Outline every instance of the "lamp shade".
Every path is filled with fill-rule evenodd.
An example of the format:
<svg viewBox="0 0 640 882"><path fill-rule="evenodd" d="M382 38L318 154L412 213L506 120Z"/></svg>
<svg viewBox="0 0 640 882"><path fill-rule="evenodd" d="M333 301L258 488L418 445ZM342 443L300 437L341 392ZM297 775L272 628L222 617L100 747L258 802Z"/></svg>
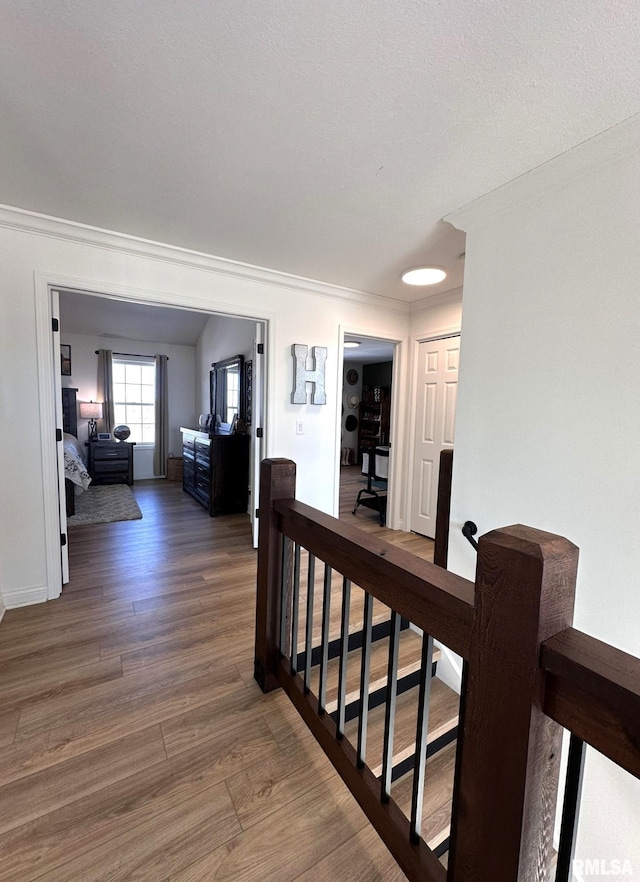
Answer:
<svg viewBox="0 0 640 882"><path fill-rule="evenodd" d="M80 402L79 407L80 419L97 420L103 418L103 404L100 402Z"/></svg>

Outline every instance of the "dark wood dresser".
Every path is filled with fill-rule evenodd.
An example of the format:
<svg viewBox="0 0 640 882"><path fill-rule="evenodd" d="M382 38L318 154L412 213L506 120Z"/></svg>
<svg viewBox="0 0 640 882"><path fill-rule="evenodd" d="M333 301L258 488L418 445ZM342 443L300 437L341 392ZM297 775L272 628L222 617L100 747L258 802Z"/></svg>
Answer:
<svg viewBox="0 0 640 882"><path fill-rule="evenodd" d="M134 443L121 441L88 441L88 461L87 468L94 484L102 484L125 483L132 486L134 480L133 461L133 453Z"/></svg>
<svg viewBox="0 0 640 882"><path fill-rule="evenodd" d="M250 436L240 434L210 434L196 430L182 427L183 441L183 489L193 497L208 510L210 516L232 513L246 512L248 508L249 464Z"/></svg>

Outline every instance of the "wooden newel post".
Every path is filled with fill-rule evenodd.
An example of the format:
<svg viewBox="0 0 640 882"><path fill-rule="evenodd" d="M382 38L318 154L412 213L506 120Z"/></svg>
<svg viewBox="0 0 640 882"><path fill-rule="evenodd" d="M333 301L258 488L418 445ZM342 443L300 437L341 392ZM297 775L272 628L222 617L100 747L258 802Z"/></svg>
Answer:
<svg viewBox="0 0 640 882"><path fill-rule="evenodd" d="M539 644L572 623L578 548L562 537L519 525L491 532L480 539L476 577L476 604L467 674L467 688L454 802L455 816L449 862L448 882L530 882L545 879L552 842L562 733L560 727L541 712L542 673L539 664Z"/></svg>
<svg viewBox="0 0 640 882"><path fill-rule="evenodd" d="M453 451L452 447L441 450L440 457L437 502L435 538L433 563L445 569L447 565L450 527L450 512L452 483Z"/></svg>
<svg viewBox="0 0 640 882"><path fill-rule="evenodd" d="M279 686L274 672L279 661L278 639L280 611L280 578L282 563L282 538L277 526L277 517L273 509L273 501L295 498L296 465L289 459L266 459L261 462L260 482L259 537L258 552L254 676L263 692L271 691Z"/></svg>

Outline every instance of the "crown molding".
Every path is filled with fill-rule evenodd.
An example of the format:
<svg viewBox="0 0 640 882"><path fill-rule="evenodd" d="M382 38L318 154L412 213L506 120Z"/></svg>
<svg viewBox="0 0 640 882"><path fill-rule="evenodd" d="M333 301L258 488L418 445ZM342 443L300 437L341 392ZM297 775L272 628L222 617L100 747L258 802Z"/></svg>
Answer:
<svg viewBox="0 0 640 882"><path fill-rule="evenodd" d="M505 214L533 201L539 201L545 194L561 188L571 182L594 173L640 151L640 113L634 115L482 196L465 206L445 216L444 220L461 230L468 231L492 218Z"/></svg>
<svg viewBox="0 0 640 882"><path fill-rule="evenodd" d="M244 263L176 246L170 245L14 207L0 204L0 227L80 244L94 246L128 255L166 262L220 275L327 298L372 306L407 315L411 309L408 303L380 295L348 288Z"/></svg>
<svg viewBox="0 0 640 882"><path fill-rule="evenodd" d="M411 315L427 310L455 303L462 302L463 298L463 287L456 288L414 301L411 305Z"/></svg>

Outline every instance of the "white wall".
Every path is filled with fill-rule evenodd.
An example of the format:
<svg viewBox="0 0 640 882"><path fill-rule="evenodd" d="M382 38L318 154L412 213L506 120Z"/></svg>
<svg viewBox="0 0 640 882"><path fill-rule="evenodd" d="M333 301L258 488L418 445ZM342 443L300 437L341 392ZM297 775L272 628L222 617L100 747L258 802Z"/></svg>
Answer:
<svg viewBox="0 0 640 882"><path fill-rule="evenodd" d="M201 334L196 347L196 381L197 385L196 402L197 414L210 412L210 374L212 363L243 354L245 360L252 360L254 356L255 322L248 320L222 316L211 316Z"/></svg>
<svg viewBox="0 0 640 882"><path fill-rule="evenodd" d="M195 418L195 347L163 343L153 343L66 333L61 326L61 343L71 345L72 376L62 377L63 385L78 388L78 401L96 400L97 376L97 363L96 348L106 348L114 351L149 355L164 354L169 356L168 375L169 439L168 450L177 455L181 454L182 444L179 426L192 424ZM134 450L134 480L153 478L153 449L136 446ZM87 421L78 418L78 436L81 442L86 441L88 433Z"/></svg>
<svg viewBox="0 0 640 882"><path fill-rule="evenodd" d="M341 427L341 447L345 447L350 448L353 452L352 457L352 463L357 463L358 459L358 427L352 431L348 431L345 426L345 421L348 416L352 415L359 419L359 407L353 408L350 407L348 400L351 395L356 394L361 401L362 397L362 371L363 367L361 363L349 361L343 364L342 408ZM358 379L355 384L349 384L346 379L348 371L353 369L357 371Z"/></svg>
<svg viewBox="0 0 640 882"><path fill-rule="evenodd" d="M265 455L289 457L298 463L298 497L328 513L338 511L335 476L339 453L342 358L340 340L342 327L355 327L373 337L391 337L408 343L409 309L380 297L347 294L339 289L131 239L17 211L0 208L0 396L4 424L15 429L0 433L0 448L7 463L15 459L15 439L19 433L20 459L29 468L4 470L3 495L5 510L12 512L11 523L0 535L0 586L6 607L56 596L56 587L48 582L55 561L59 559L59 535L55 529L55 448L51 446L55 400L52 390L53 362L47 284L114 294L127 300L161 303L264 320L268 323L266 350L267 389ZM327 406L291 404L293 343L327 346ZM295 435L296 419L305 421L306 435ZM406 367L399 383L407 381Z"/></svg>
<svg viewBox="0 0 640 882"><path fill-rule="evenodd" d="M416 354L418 343L427 339L460 332L462 317L462 289L458 288L414 303L411 308L411 327L412 335L416 343Z"/></svg>
<svg viewBox="0 0 640 882"><path fill-rule="evenodd" d="M457 216L457 223L467 231L464 307L453 482L450 568L472 579L476 555L459 533L465 519L476 521L480 533L519 522L566 536L581 548L574 626L636 655L640 655L640 545L636 533L640 503L638 382L640 378L640 248L640 165L637 154L640 130L615 131L580 148L485 198ZM640 782L611 768L599 755L589 755L576 858L633 860L635 873L640 876Z"/></svg>

